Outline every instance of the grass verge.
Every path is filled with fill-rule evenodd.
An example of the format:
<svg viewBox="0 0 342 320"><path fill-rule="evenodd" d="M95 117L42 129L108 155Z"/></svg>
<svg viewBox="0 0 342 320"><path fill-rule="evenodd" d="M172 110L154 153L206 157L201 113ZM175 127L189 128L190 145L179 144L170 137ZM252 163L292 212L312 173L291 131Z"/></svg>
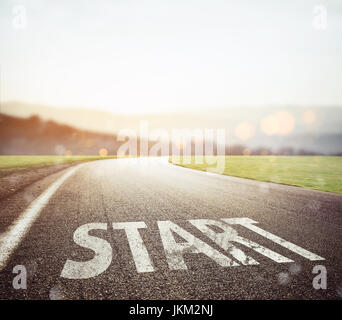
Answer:
<svg viewBox="0 0 342 320"><path fill-rule="evenodd" d="M226 175L257 180L297 186L310 189L332 192L342 194L342 157L332 156L209 156L206 162L203 156L185 156L178 159L174 157L170 157L169 161L173 163L181 166L199 170L220 173Z"/></svg>

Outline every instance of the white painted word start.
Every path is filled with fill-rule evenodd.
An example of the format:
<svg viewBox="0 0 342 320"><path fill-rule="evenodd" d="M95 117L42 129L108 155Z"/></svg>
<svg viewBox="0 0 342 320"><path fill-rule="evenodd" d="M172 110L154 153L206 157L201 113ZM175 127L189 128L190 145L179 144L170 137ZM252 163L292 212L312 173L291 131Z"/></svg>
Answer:
<svg viewBox="0 0 342 320"><path fill-rule="evenodd" d="M233 244L248 248L278 263L286 263L294 261L257 243L238 235L237 231L230 225L240 225L309 260L314 261L326 259L281 238L256 226L257 221L247 218L225 218L220 220L196 219L189 222L230 255L228 256L220 252L171 221L161 221L157 222L169 269L174 270L186 270L187 266L184 260L184 254L203 254L210 258L222 267L233 267L243 265L257 265L260 263ZM72 279L85 279L97 276L107 270L112 261L113 251L109 242L101 238L88 234L93 230L107 230L107 223L89 223L79 227L74 233L73 239L77 245L94 251L94 257L87 261L76 261L68 259L65 264L61 273L61 277ZM125 231L129 245L136 268L139 273L155 271L150 255L140 235L139 229L147 228L145 222L118 222L111 224L114 230L120 229ZM175 233L185 241L179 242L174 238ZM219 228L220 232L214 231Z"/></svg>

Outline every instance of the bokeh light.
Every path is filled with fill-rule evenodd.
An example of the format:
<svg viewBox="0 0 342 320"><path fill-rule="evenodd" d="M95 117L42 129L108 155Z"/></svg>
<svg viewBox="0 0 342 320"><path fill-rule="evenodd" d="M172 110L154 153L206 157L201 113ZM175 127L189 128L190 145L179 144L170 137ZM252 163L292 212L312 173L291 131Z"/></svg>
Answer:
<svg viewBox="0 0 342 320"><path fill-rule="evenodd" d="M270 135L276 134L278 130L278 122L276 117L272 115L271 115L269 116L268 116L261 121L261 129L265 134Z"/></svg>
<svg viewBox="0 0 342 320"><path fill-rule="evenodd" d="M107 156L108 154L108 153L107 149L103 148L102 147L99 151L99 155L102 156Z"/></svg>
<svg viewBox="0 0 342 320"><path fill-rule="evenodd" d="M315 112L311 110L305 110L303 113L303 119L304 123L310 125L315 123L317 119L317 116Z"/></svg>
<svg viewBox="0 0 342 320"><path fill-rule="evenodd" d="M265 134L270 135L278 134L279 135L286 135L290 134L293 130L295 126L295 119L291 113L287 111L281 111L277 113L272 115L268 116L261 121L261 129Z"/></svg>
<svg viewBox="0 0 342 320"><path fill-rule="evenodd" d="M254 130L255 132L254 126L250 124L247 122L242 122L236 126L235 135L241 140L245 141L249 139L254 135Z"/></svg>

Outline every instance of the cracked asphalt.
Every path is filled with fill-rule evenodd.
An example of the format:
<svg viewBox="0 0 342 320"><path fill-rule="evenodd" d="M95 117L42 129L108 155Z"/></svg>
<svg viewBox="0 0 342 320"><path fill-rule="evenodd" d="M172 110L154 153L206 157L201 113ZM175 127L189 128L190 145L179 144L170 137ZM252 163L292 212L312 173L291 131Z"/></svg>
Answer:
<svg viewBox="0 0 342 320"><path fill-rule="evenodd" d="M211 174L175 166L160 158L132 159L102 160L84 164L58 188L32 225L0 273L0 299L342 299L342 195L308 190L300 188ZM204 254L184 253L187 270L170 270L157 223L168 219L226 256L227 252L188 222L192 219L206 219L219 220L223 218L249 218L258 222L257 226L271 233L324 258L324 261L311 261L239 225L232 226L240 235L295 261L290 263L277 263L253 250L236 244L244 252L258 261L259 265L242 265L231 267L222 267ZM87 261L94 257L94 251L75 244L73 237L75 230L81 226L90 223L103 223L108 225L108 230L91 230L90 235L106 240L112 248L112 260L108 268L97 276L86 279L67 279L60 276L66 260ZM31 183L13 194L6 193L0 200L0 232L4 234L30 203L68 170L63 169ZM129 242L124 230L114 230L111 225L115 222L145 222L146 228L138 229L154 267L154 272L137 272ZM327 289L316 290L312 285L315 275L312 268L321 264L327 269ZM15 265L24 265L27 271L27 289L14 289L12 282L16 275L12 272ZM177 242L185 241L174 236Z"/></svg>

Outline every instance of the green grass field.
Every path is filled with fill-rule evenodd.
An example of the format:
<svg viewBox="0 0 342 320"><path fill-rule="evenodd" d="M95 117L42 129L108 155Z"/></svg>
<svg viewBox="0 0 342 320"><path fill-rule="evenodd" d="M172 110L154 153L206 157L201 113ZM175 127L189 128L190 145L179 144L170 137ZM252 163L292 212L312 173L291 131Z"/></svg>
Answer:
<svg viewBox="0 0 342 320"><path fill-rule="evenodd" d="M50 165L60 164L74 162L91 161L96 160L116 158L116 156L14 156L0 156L0 169L9 169L14 168L35 166Z"/></svg>
<svg viewBox="0 0 342 320"><path fill-rule="evenodd" d="M227 175L257 180L297 186L317 190L333 192L342 194L342 157L332 156L226 156L210 157L209 159L214 161L219 160L221 170L215 169L216 164L210 165L206 164L202 157L196 157L181 157L179 163L170 157L170 162L182 166L204 171L217 172ZM202 160L204 163L197 163ZM184 163L187 161L192 163Z"/></svg>

